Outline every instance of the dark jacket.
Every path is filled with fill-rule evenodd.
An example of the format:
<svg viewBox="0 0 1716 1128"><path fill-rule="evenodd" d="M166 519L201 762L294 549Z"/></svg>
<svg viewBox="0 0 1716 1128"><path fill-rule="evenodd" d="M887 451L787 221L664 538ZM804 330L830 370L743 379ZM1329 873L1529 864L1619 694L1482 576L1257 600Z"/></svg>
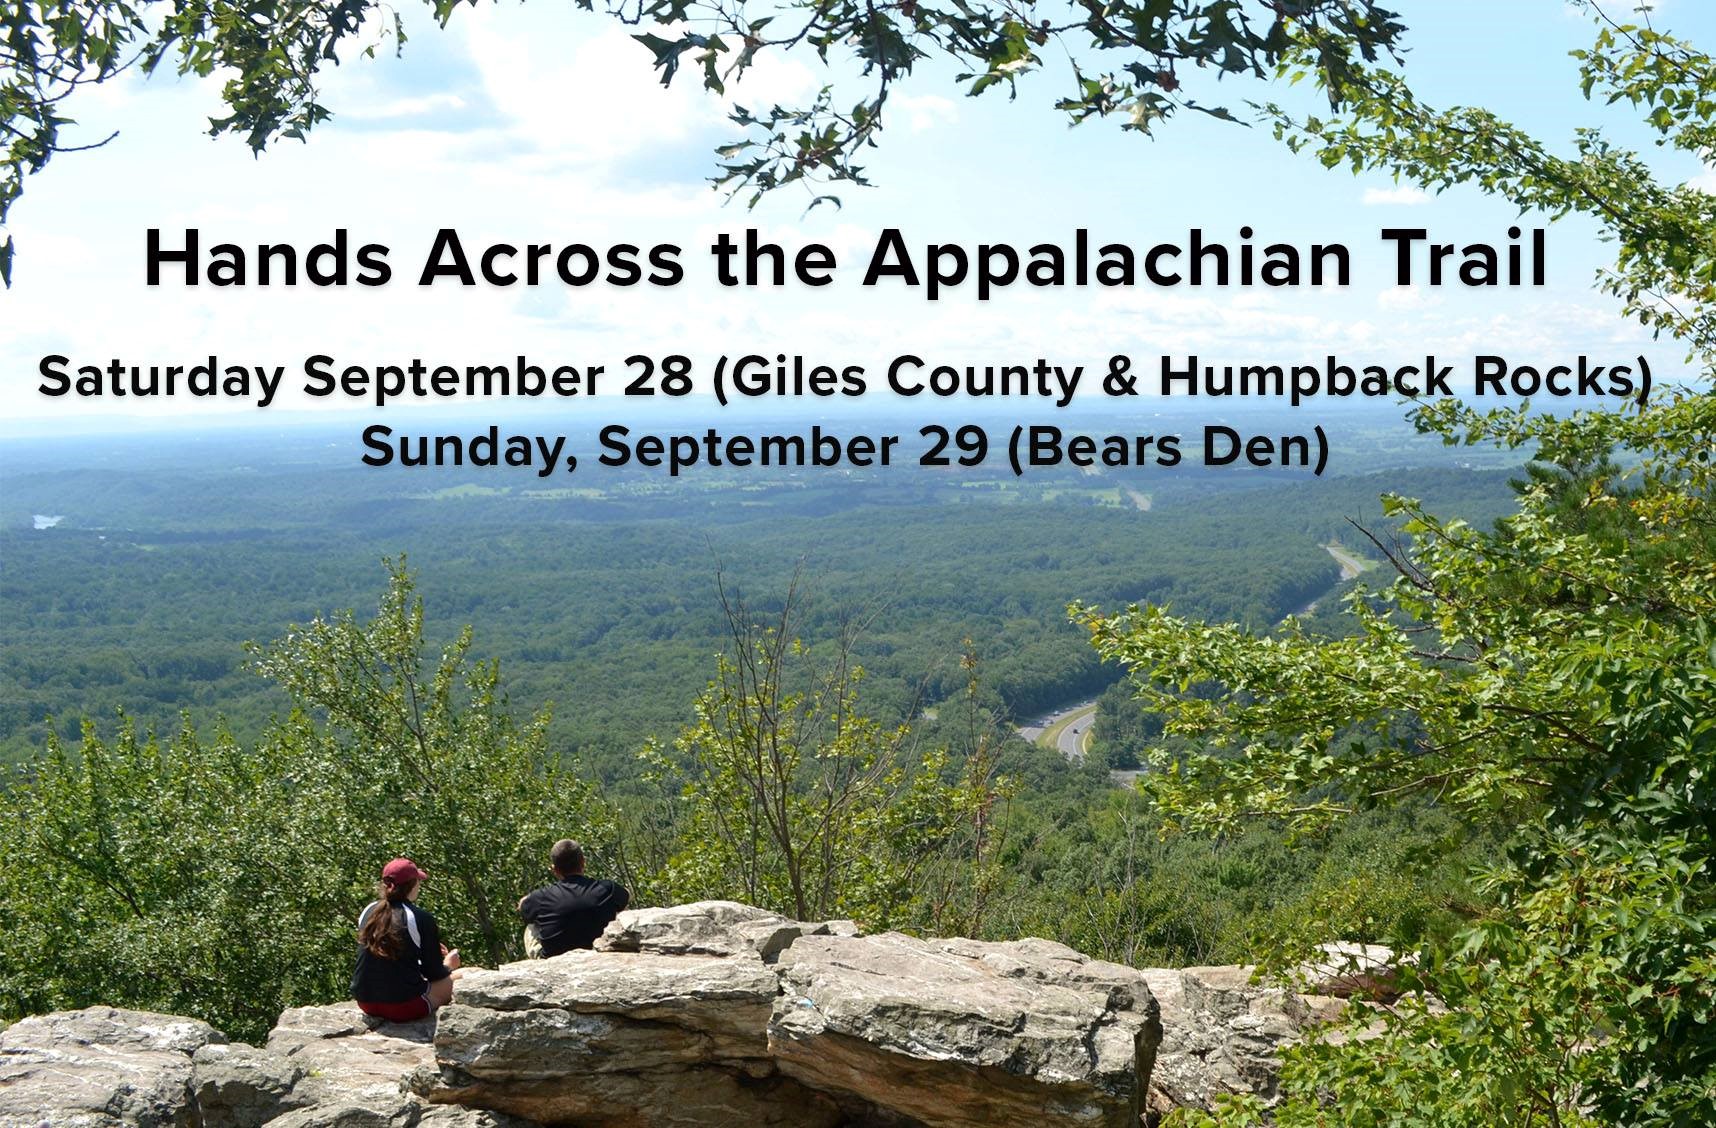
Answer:
<svg viewBox="0 0 1716 1128"><path fill-rule="evenodd" d="M451 973L443 962L437 922L430 913L407 902L392 904L395 928L402 940L398 959L376 957L359 943L351 990L353 998L361 1002L400 1003L423 995L429 983L447 978ZM359 915L359 929L372 913L382 906L384 902L373 902Z"/></svg>
<svg viewBox="0 0 1716 1128"><path fill-rule="evenodd" d="M612 881L577 875L538 889L526 896L519 912L525 921L535 926L546 958L574 949L588 949L605 928L629 902L629 893L624 887Z"/></svg>

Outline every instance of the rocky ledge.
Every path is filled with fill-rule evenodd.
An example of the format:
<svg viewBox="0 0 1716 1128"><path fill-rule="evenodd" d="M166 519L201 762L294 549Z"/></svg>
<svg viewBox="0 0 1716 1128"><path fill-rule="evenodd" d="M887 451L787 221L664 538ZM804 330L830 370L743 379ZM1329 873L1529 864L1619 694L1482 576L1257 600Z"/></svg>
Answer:
<svg viewBox="0 0 1716 1128"><path fill-rule="evenodd" d="M1205 1106L1221 1092L1274 1093L1276 1048L1345 1005L1335 994L1303 995L1252 985L1248 968L1134 969L1089 958L1062 945L1035 939L1001 943L861 934L851 922L803 923L728 901L622 913L592 950L466 974L435 1022L372 1026L351 1003L287 1010L263 1047L231 1044L206 1022L102 1007L28 1018L0 1032L0 1128L462 1128L743 1126L747 1128L1031 1125L1139 1128L1177 1105Z"/></svg>

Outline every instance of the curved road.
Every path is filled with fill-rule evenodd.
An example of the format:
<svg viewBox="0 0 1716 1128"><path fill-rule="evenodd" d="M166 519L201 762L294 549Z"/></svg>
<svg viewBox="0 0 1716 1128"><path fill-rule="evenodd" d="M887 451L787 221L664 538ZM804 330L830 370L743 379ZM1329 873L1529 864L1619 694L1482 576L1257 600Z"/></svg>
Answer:
<svg viewBox="0 0 1716 1128"><path fill-rule="evenodd" d="M1016 729L1020 736L1033 743L1045 745L1045 738L1053 736L1053 747L1070 762L1083 763L1086 744L1097 708L1095 700L1087 700L1047 715ZM1362 557L1338 544L1331 543L1323 546L1340 566L1340 580L1344 582L1374 566L1377 562ZM1314 601L1299 613L1308 614L1315 610L1318 601ZM1118 776L1135 777L1137 772L1111 773ZM1139 507L1144 509L1149 502L1146 496ZM1136 503L1140 496L1129 490Z"/></svg>
<svg viewBox="0 0 1716 1128"><path fill-rule="evenodd" d="M1076 763L1083 760L1085 742L1096 713L1096 702L1092 700L1080 703L1042 718L1029 725L1019 727L1018 731L1021 736L1034 743L1042 743L1044 737L1053 732L1054 746L1068 760Z"/></svg>
<svg viewBox="0 0 1716 1128"><path fill-rule="evenodd" d="M1369 569L1376 566L1376 561L1361 557L1337 543L1330 543L1322 546L1340 566L1338 585L1352 579ZM1306 605L1298 614L1302 616L1307 616L1315 612L1323 597L1320 596Z"/></svg>
<svg viewBox="0 0 1716 1128"><path fill-rule="evenodd" d="M1330 543L1323 546L1328 553L1340 564L1340 580L1344 582L1353 578L1376 565L1376 561L1364 558L1336 543Z"/></svg>
<svg viewBox="0 0 1716 1128"><path fill-rule="evenodd" d="M1094 721L1096 706L1092 703L1086 712L1080 714L1069 722L1060 732L1057 741L1057 748L1070 762L1082 762L1084 758L1084 749L1090 728Z"/></svg>

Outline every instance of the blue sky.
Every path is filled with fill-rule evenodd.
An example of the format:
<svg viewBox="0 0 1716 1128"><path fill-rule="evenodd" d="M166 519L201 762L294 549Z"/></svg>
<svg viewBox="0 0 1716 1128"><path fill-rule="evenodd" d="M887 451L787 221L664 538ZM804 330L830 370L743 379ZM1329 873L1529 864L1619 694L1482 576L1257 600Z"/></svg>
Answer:
<svg viewBox="0 0 1716 1128"><path fill-rule="evenodd" d="M1098 120L1072 130L1051 103L1069 79L1054 66L1021 82L1019 99L961 97L948 68L925 70L891 99L891 123L868 165L877 188L843 188L844 208L804 211L807 195L785 190L748 212L708 189L713 145L732 138L721 104L683 79L668 91L654 83L647 54L615 21L555 4L462 8L446 32L415 18L404 59L353 60L329 74L324 99L337 115L304 145L281 141L258 160L236 139L209 140L201 127L218 109L218 80L127 78L67 106L92 135L121 130L105 150L63 156L30 182L9 227L19 246L13 290L0 295L0 414L74 429L116 414L157 420L219 410L235 422L328 405L290 395L264 413L239 402L47 399L36 392L36 361L50 352L81 362L285 364L291 386L303 356L323 351L346 363L470 363L516 356L609 365L634 352L793 352L825 363L878 365L901 350L954 364L1028 362L1039 356L1100 369L1109 353L1196 353L1209 360L1291 363L1337 352L1365 364L1487 350L1541 364L1587 352L1618 359L1640 353L1670 371L1681 357L1623 322L1590 281L1606 254L1589 224L1568 220L1550 232L1550 287L1525 291L1398 290L1378 228L1421 225L1445 241L1501 241L1515 210L1466 190L1429 198L1381 179L1328 171L1272 141L1267 133L1182 114L1150 141ZM878 231L896 225L914 242L1068 242L1081 225L1102 241L1180 241L1192 225L1231 241L1246 222L1265 240L1344 242L1354 248L1355 284L1342 290L1034 290L1020 285L981 305L967 291L932 305L898 287L866 290L856 284ZM1592 23L1559 0L1402 2L1415 85L1428 100L1484 104L1553 140L1584 124L1621 124L1622 137L1648 149L1651 138L1619 114L1580 100L1569 50L1590 42ZM343 225L355 240L390 244L397 280L380 290L146 288L144 231L199 226L206 241L316 243ZM468 242L681 243L689 278L673 290L417 287L407 282L441 226L457 227ZM840 254L839 283L822 290L751 291L716 288L704 249L716 233L750 226L790 245L820 240ZM831 77L810 56L765 62L735 93L749 105L803 96ZM1669 0L1656 21L1705 45L1716 41L1714 6ZM1666 178L1716 185L1716 178L1685 154L1653 155ZM1224 82L1215 92L1231 105L1283 93L1248 82Z"/></svg>

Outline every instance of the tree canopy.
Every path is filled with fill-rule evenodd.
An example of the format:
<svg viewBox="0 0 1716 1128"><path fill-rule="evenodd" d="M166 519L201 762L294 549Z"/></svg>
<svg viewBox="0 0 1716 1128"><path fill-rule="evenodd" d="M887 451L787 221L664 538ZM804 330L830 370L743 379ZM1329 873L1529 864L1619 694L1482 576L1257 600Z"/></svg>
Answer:
<svg viewBox="0 0 1716 1128"><path fill-rule="evenodd" d="M1354 62L1394 50L1404 28L1373 0L1086 0L1070 5L1040 5L1031 0L959 0L955 2L816 0L797 5L686 0L577 0L632 27L665 85L687 64L718 95L766 52L813 52L837 74L849 71L864 88L855 98L831 80L805 105L733 110L732 119L744 135L720 149L715 181L753 194L807 179L865 182L859 156L884 126L889 92L922 62L952 61L968 93L1013 86L1020 75L1043 64L1039 51L1054 41L1074 60L1070 84L1056 102L1076 120L1118 114L1128 129L1145 131L1183 106L1228 118L1229 110L1195 101L1181 87L1188 68L1266 77L1292 53L1313 61L1330 91L1343 90ZM29 0L0 9L0 227L23 192L24 180L59 154L106 143L97 122L90 136L68 141L77 92L135 68L149 74L164 66L201 77L222 76L224 113L209 119L211 135L236 134L258 152L278 137L301 140L334 112L318 97L317 77L344 55L403 49L408 35L401 11L377 0ZM444 27L463 5L457 0L426 0L435 20ZM12 240L0 245L0 280L10 281Z"/></svg>
<svg viewBox="0 0 1716 1128"><path fill-rule="evenodd" d="M1414 409L1416 425L1455 444L1489 440L1534 452L1537 470L1520 481L1518 510L1489 530L1438 518L1411 498L1391 498L1408 540L1379 546L1394 563L1394 582L1350 599L1361 633L1341 640L1314 639L1293 626L1270 636L1176 617L1157 607L1076 611L1102 654L1128 664L1146 701L1168 716L1168 732L1197 741L1158 751L1146 787L1170 818L1207 831L1265 817L1303 828L1416 797L1515 828L1509 850L1478 877L1494 902L1449 943L1427 949L1412 981L1423 991L1390 1008L1354 1012L1361 1038L1318 1041L1291 1056L1277 1124L1324 1124L1331 1105L1350 1124L1680 1124L1716 1122L1716 882L1716 793L1710 785L1716 755L1716 398L1705 384L1664 390L1624 411L1545 415L1524 407L1480 412L1451 399ZM1425 106L1396 74L1370 68L1350 77L1344 114L1301 120L1273 109L1281 136L1332 166L1383 170L1433 189L1465 183L1556 215L1582 211L1601 222L1619 254L1601 283L1654 332L1684 342L1709 378L1716 210L1705 193L1656 181L1645 161L1593 130L1579 132L1567 157L1482 109ZM1637 107L1667 145L1706 152L1716 67L1709 55L1649 27L1609 23L1589 51L1580 54L1585 94ZM1216 1119L1252 1123L1262 1112L1242 1101Z"/></svg>

